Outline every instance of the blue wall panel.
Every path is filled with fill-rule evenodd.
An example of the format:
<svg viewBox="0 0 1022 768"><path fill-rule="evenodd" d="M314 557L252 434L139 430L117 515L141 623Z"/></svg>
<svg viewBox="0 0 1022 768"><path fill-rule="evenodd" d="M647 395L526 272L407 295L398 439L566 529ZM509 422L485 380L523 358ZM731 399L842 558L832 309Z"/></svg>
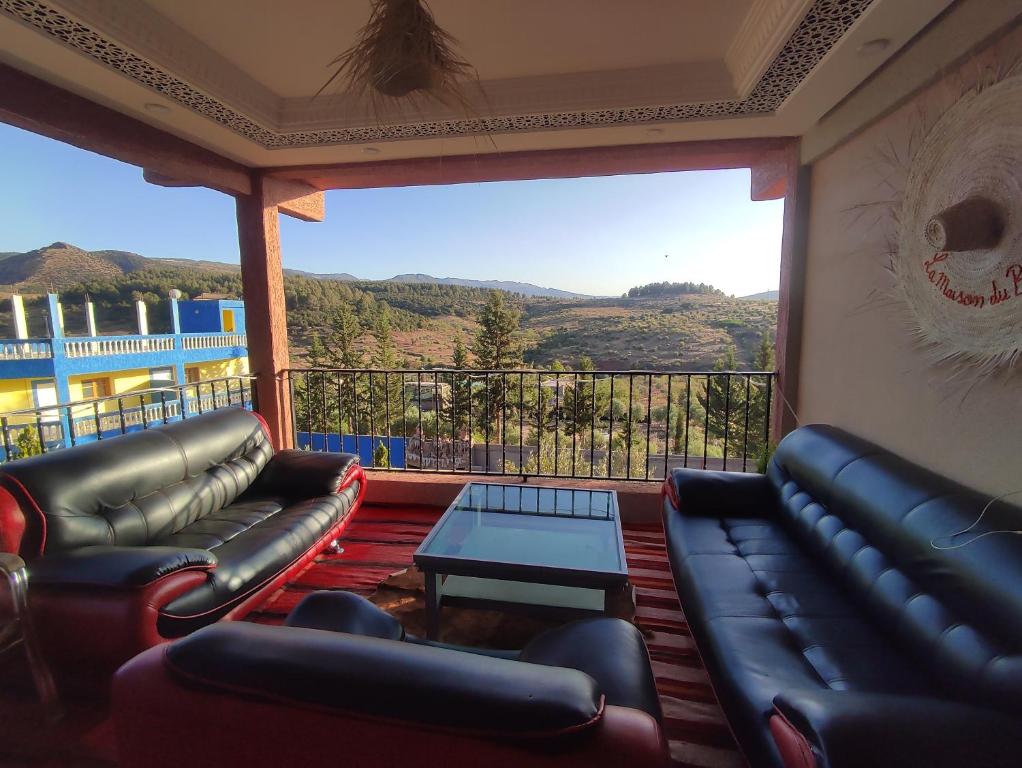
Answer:
<svg viewBox="0 0 1022 768"><path fill-rule="evenodd" d="M397 437L358 435L358 447L356 452L355 439L354 435L344 435L343 438L335 433L317 433L297 432L297 442L299 448L315 451L324 451L334 453L357 453L363 466L373 467L373 452L381 441L388 447L390 466L394 468L405 468L405 439Z"/></svg>

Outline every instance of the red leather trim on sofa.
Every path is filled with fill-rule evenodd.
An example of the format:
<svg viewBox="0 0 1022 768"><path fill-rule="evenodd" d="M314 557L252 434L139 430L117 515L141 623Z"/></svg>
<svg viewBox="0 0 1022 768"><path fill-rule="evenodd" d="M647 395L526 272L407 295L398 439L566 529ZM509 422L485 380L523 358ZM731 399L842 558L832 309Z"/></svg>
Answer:
<svg viewBox="0 0 1022 768"><path fill-rule="evenodd" d="M242 601L224 615L223 620L231 620L240 619L250 611L262 603L265 598L290 581L308 567L327 545L341 534L358 510L365 495L365 484L360 487L353 503L347 514L330 529L304 554L276 575L242 597Z"/></svg>
<svg viewBox="0 0 1022 768"><path fill-rule="evenodd" d="M6 487L0 486L0 552L15 554L20 554L20 549L26 526L25 516L17 500Z"/></svg>
<svg viewBox="0 0 1022 768"><path fill-rule="evenodd" d="M817 768L817 762L814 752L803 734L786 718L779 712L775 711L769 721L769 728L783 760L785 768Z"/></svg>
<svg viewBox="0 0 1022 768"><path fill-rule="evenodd" d="M169 574L141 587L126 589L102 588L94 586L56 587L41 585L29 589L29 606L43 653L55 664L79 672L107 674L139 652L164 641L156 629L159 608L181 595L203 584L207 578L208 568L189 568Z"/></svg>
<svg viewBox="0 0 1022 768"><path fill-rule="evenodd" d="M354 464L349 468L341 479L335 492L339 493L349 487L357 481L360 481L364 485L366 482L366 475L363 467L359 464ZM365 494L364 488L360 488L360 496Z"/></svg>
<svg viewBox="0 0 1022 768"><path fill-rule="evenodd" d="M669 473L662 485L662 495L668 499L676 510L680 509L680 500L675 486Z"/></svg>
<svg viewBox="0 0 1022 768"><path fill-rule="evenodd" d="M601 720L583 731L544 738L521 740L431 728L408 722L387 721L353 714L188 687L175 680L163 665L163 649L153 649L135 658L118 671L113 686L113 718L121 767L180 768L181 764L267 766L300 765L304 768L335 768L339 761L351 765L415 765L424 768L455 768L484 765L499 768L518 768L522 765L565 768L598 768L627 765L631 768L666 768L669 756L661 729L652 717L638 710L606 706Z"/></svg>
<svg viewBox="0 0 1022 768"><path fill-rule="evenodd" d="M270 439L270 432L268 424L265 418L258 412L253 410L251 412L259 421L266 436L269 441Z"/></svg>
<svg viewBox="0 0 1022 768"><path fill-rule="evenodd" d="M23 552L15 550L14 553L32 557L44 554L47 531L47 523L45 515L33 497L19 480L6 472L0 472L0 484L18 505L21 511L23 525L22 534L19 538L19 550L26 544L25 538L31 539L28 543L32 550ZM25 506L33 512L39 527L37 534L28 530L25 515ZM38 543L31 540L38 537ZM4 521L0 521L1 526Z"/></svg>

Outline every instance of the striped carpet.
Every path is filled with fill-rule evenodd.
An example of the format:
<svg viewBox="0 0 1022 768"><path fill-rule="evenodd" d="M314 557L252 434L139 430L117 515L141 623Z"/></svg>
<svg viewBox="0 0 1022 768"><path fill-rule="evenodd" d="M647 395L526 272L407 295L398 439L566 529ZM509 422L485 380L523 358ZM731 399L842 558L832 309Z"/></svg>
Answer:
<svg viewBox="0 0 1022 768"><path fill-rule="evenodd" d="M688 768L739 768L746 765L734 743L691 639L670 574L662 531L659 526L625 526L624 536L630 579L636 590L636 624L643 630L649 647L674 764ZM413 552L443 511L435 507L362 506L340 537L344 551L342 555L322 554L306 570L247 616L246 620L277 625L307 592L322 589L342 589L369 596L390 573L411 565Z"/></svg>

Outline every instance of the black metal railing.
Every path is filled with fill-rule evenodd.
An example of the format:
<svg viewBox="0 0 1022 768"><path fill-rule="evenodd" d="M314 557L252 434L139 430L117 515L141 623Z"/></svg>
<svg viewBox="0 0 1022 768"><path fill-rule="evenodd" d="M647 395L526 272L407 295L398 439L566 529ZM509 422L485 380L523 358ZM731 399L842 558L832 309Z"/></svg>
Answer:
<svg viewBox="0 0 1022 768"><path fill-rule="evenodd" d="M0 414L0 463L93 441L106 439L225 407L241 407L256 410L254 376L237 375L147 389Z"/></svg>
<svg viewBox="0 0 1022 768"><path fill-rule="evenodd" d="M286 371L291 392L296 445L310 450L359 452L366 467L438 472L467 472L519 476L658 480L676 466L756 472L769 445L774 373L765 371L432 370L308 368Z"/></svg>

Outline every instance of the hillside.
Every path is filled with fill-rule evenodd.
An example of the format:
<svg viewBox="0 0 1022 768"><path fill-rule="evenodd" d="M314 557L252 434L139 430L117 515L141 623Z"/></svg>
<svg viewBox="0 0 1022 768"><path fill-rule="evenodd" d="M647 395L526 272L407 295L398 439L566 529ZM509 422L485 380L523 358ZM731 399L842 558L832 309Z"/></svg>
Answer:
<svg viewBox="0 0 1022 768"><path fill-rule="evenodd" d="M681 368L697 370L709 368L734 344L740 365L751 366L761 335L774 333L776 301L731 298L709 286L689 284L663 284L676 295L665 295L663 285L634 288L635 298L559 298L528 296L514 290L508 294L522 312L522 338L527 365L546 366L558 361L572 368L582 355L589 355L600 369ZM175 287L189 297L208 292L241 296L241 275L236 265L175 259L151 259L121 251L87 252L61 242L36 251L0 257L0 280L26 293L41 293L52 285L61 292L67 333L84 334L83 302L87 293L97 305L97 318L102 334L129 333L133 331L132 297L142 297L148 304L151 331L169 331L168 292ZM370 328L383 311L388 313L398 351L412 365L449 365L457 337L470 346L478 328L476 317L492 289L448 283L335 279L288 270L284 280L293 363L300 365L312 335L328 336L335 313L343 304L352 308L364 328ZM43 298L27 298L31 334L44 334ZM358 344L370 353L374 342L367 330ZM0 325L10 326L8 306L0 305Z"/></svg>
<svg viewBox="0 0 1022 768"><path fill-rule="evenodd" d="M4 254L0 260L0 284L28 292L44 292L48 290L62 290L84 280L112 278L143 269L148 260L136 254L119 251L86 251L64 242L56 242L51 245L30 252Z"/></svg>

